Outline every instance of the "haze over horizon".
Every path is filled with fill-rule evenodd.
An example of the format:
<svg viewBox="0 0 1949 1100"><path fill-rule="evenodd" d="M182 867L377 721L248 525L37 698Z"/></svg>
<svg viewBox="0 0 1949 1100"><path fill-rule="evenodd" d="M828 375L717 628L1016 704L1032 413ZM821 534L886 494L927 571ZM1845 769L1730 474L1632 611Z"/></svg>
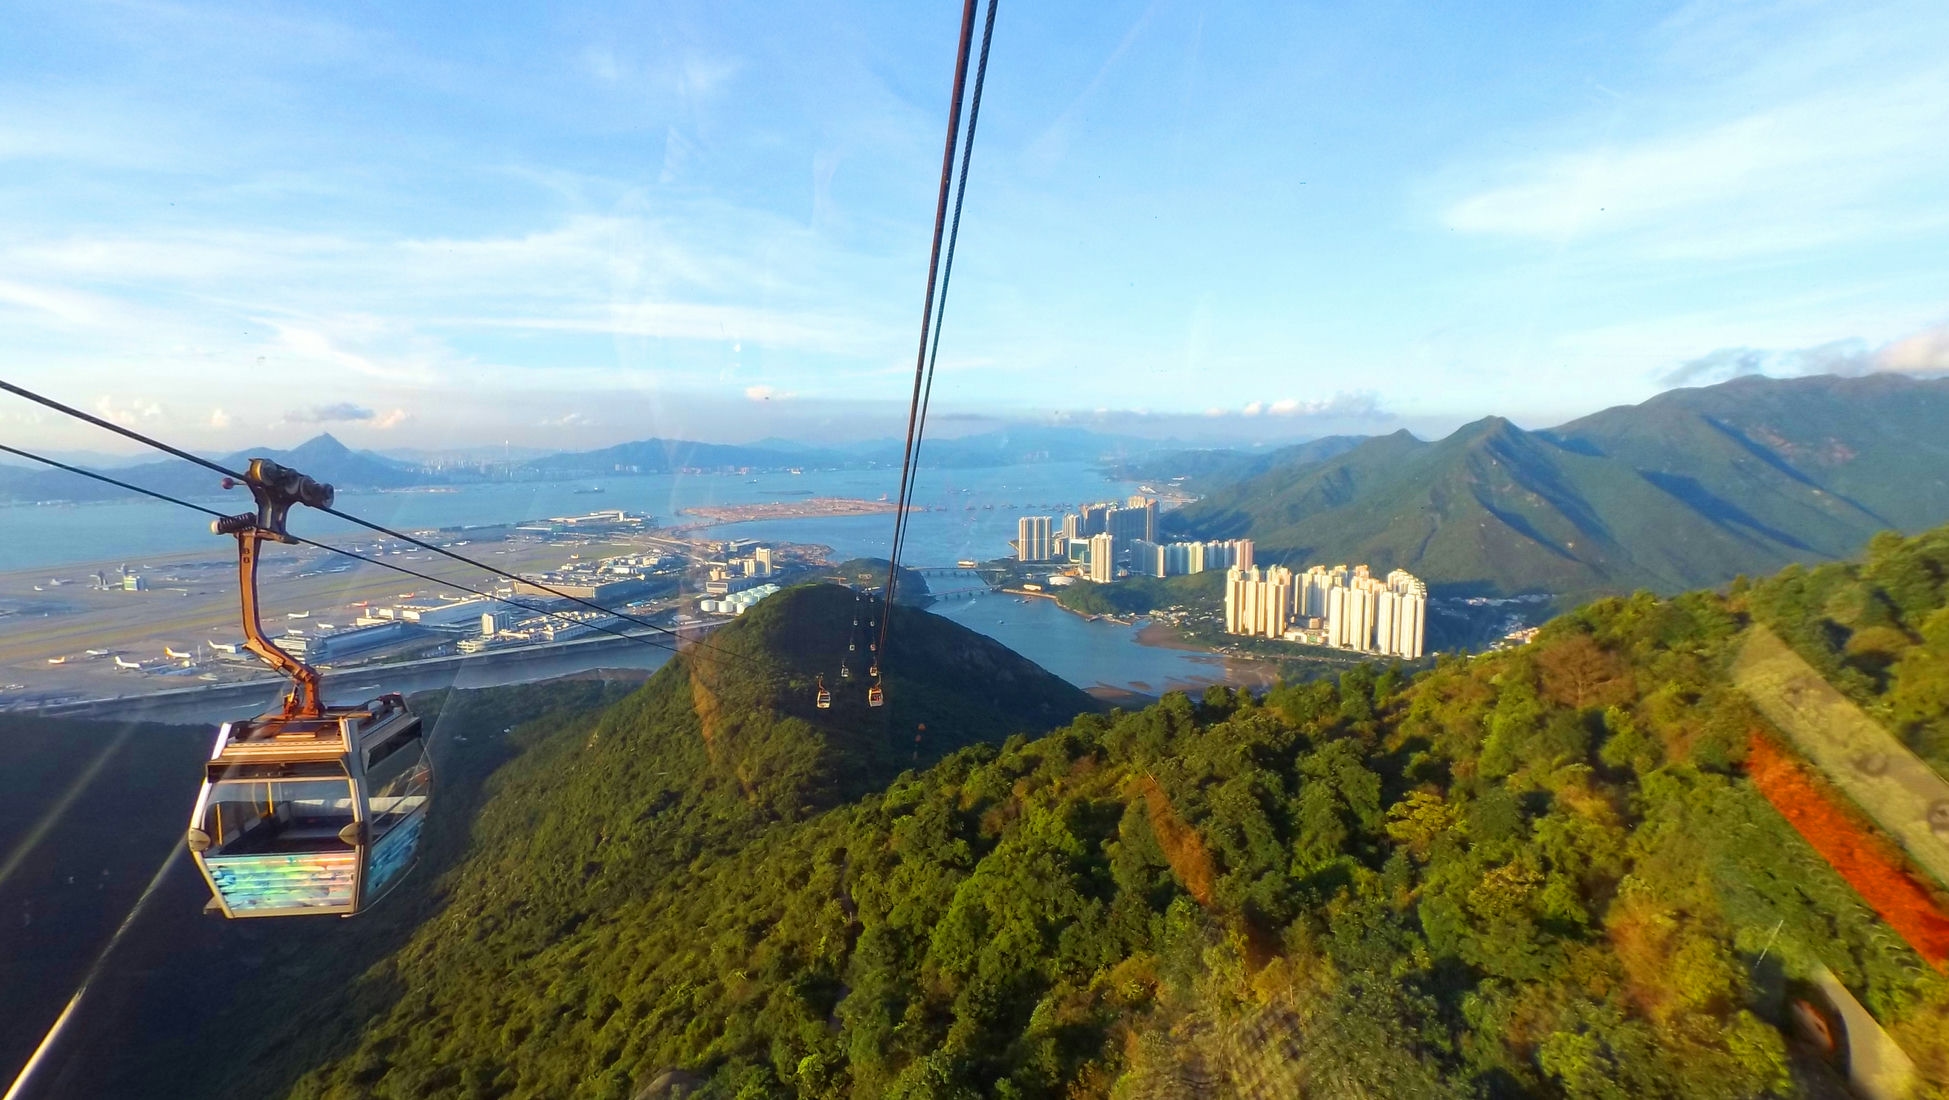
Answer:
<svg viewBox="0 0 1949 1100"><path fill-rule="evenodd" d="M501 442L571 451L640 438L853 440L895 433L905 411L957 10L890 6L793 11L721 6L363 10L135 1L24 7L0 50L0 211L0 376L203 450L294 444L325 429L359 449L443 448ZM1928 136L1949 131L1949 10L1930 4L1666 4L1654 11L1338 12L1270 6L1236 12L1162 0L1081 11L1005 7L998 21L930 430L953 435L1016 419L1239 443L1407 428L1426 438L1491 413L1534 427L1735 375L1949 370L1949 149ZM114 451L113 440L5 400L0 431L22 445Z"/></svg>

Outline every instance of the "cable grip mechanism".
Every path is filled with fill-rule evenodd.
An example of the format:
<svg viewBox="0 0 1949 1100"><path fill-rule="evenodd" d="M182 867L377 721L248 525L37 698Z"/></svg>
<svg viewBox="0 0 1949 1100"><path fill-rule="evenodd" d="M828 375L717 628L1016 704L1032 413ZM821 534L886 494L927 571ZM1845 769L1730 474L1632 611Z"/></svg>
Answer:
<svg viewBox="0 0 1949 1100"><path fill-rule="evenodd" d="M292 656L264 634L260 619L257 575L260 543L266 540L289 544L297 542L285 529L290 506L300 504L322 509L331 508L335 495L332 487L268 459L251 459L244 482L255 498L258 510L219 518L211 523L213 533L234 535L237 540L242 623L246 647L293 682L292 690L285 699L284 718L316 717L323 713L319 675L310 665ZM235 488L236 480L225 477L224 488Z"/></svg>

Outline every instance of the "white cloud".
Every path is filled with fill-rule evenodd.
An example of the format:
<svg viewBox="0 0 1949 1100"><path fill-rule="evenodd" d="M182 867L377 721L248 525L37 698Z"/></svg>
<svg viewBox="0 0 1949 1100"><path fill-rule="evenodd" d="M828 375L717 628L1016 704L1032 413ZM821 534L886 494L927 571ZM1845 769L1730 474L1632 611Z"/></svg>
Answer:
<svg viewBox="0 0 1949 1100"><path fill-rule="evenodd" d="M1874 348L1859 338L1849 338L1798 349L1773 349L1749 347L1724 347L1685 362L1660 379L1667 386L1709 385L1742 376L1800 377L1823 374L1855 376L1879 372L1925 374L1949 373L1949 325L1942 324Z"/></svg>
<svg viewBox="0 0 1949 1100"><path fill-rule="evenodd" d="M318 406L307 410L287 412L284 417L287 422L300 423L371 422L376 415L371 408L348 402Z"/></svg>
<svg viewBox="0 0 1949 1100"><path fill-rule="evenodd" d="M30 285L8 281L0 281L0 305L10 305L40 314L67 325L92 326L100 323L110 312L103 301L95 296L64 289Z"/></svg>
<svg viewBox="0 0 1949 1100"><path fill-rule="evenodd" d="M164 414L163 407L153 399L141 398L120 401L114 395L104 395L95 402L94 409L97 415L108 421L127 427L134 427L146 421L158 421Z"/></svg>
<svg viewBox="0 0 1949 1100"><path fill-rule="evenodd" d="M1949 372L1949 323L1916 334L1885 346L1877 352L1876 361L1884 370L1917 373Z"/></svg>
<svg viewBox="0 0 1949 1100"><path fill-rule="evenodd" d="M697 98L711 96L723 88L735 77L742 67L736 60L727 58L692 55L685 58L680 67L677 84L679 92L687 98Z"/></svg>
<svg viewBox="0 0 1949 1100"><path fill-rule="evenodd" d="M372 427L378 430L388 430L414 419L412 415L402 408L396 408L391 411L377 416L372 422Z"/></svg>
<svg viewBox="0 0 1949 1100"><path fill-rule="evenodd" d="M1608 99L1599 110L1562 120L1563 131L1504 139L1543 151L1511 158L1496 152L1451 167L1441 223L1464 233L1612 247L1637 260L1718 259L1785 253L1849 242L1899 239L1905 234L1949 225L1949 143L1921 140L1921 135L1949 132L1949 64L1920 43L1948 29L1941 12L1888 6L1727 4L1696 4L1662 28L1662 53L1649 61L1638 92Z"/></svg>
<svg viewBox="0 0 1949 1100"><path fill-rule="evenodd" d="M1287 398L1271 402L1255 400L1245 405L1237 414L1246 418L1267 415L1281 417L1309 416L1379 421L1394 419L1393 414L1383 409L1376 394L1370 391L1338 392L1329 397L1310 401ZM1218 407L1205 410L1206 417L1221 417L1231 415Z"/></svg>
<svg viewBox="0 0 1949 1100"><path fill-rule="evenodd" d="M223 409L219 407L212 410L207 422L209 428L220 430L228 428L232 421L230 415Z"/></svg>

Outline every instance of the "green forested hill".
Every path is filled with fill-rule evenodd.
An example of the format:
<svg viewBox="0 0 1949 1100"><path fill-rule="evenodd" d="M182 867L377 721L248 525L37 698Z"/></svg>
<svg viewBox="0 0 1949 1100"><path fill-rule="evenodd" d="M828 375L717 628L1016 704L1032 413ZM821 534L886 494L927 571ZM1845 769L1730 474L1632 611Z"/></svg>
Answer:
<svg viewBox="0 0 1949 1100"><path fill-rule="evenodd" d="M829 574L844 584L867 589L877 588L885 585L890 564L886 559L872 558L854 558L830 567ZM923 575L910 567L902 565L897 579L896 596L900 603L924 607L931 602L928 583Z"/></svg>
<svg viewBox="0 0 1949 1100"><path fill-rule="evenodd" d="M933 766L883 781L896 756L841 710L825 726L781 695L723 680L731 666L682 661L596 722L552 733L506 769L476 827L473 854L441 884L446 908L358 985L341 1031L297 1036L271 1080L306 1065L294 1097L654 1097L697 1086L705 1096L938 1097L1418 1096L1717 1097L1842 1094L1835 1073L1783 1030L1800 981L1823 964L1854 990L1916 1058L1928 1096L1949 1096L1949 983L1892 934L1759 796L1737 767L1761 718L1725 677L1744 624L1764 620L1925 751L1949 729L1949 528L1918 539L1878 539L1864 563L1795 571L1724 594L1606 599L1554 621L1531 647L1443 663L1411 681L1371 668L1254 697L1218 689L1132 713L1086 714L1045 737L968 745ZM967 708L989 733L1007 724L987 698L1023 698L1012 681L969 666L945 631L906 691L939 694L928 732ZM782 649L751 654L783 670L824 651L788 621L833 590L812 589L743 636ZM825 747L857 754L857 773L815 779Z"/></svg>
<svg viewBox="0 0 1949 1100"><path fill-rule="evenodd" d="M1257 539L1261 559L1306 564L1364 560L1383 570L1402 566L1449 592L1545 592L1581 596L1646 587L1662 593L1721 583L1740 573L1770 572L1789 563L1843 557L1882 529L1920 530L1949 519L1949 388L1949 379L1929 381L1879 374L1865 378L1741 379L1708 388L1671 391L1641 405L1614 408L1545 432L1526 432L1497 417L1476 422L1435 443L1424 443L1401 431L1331 458L1287 464L1222 489L1167 517L1174 533Z"/></svg>

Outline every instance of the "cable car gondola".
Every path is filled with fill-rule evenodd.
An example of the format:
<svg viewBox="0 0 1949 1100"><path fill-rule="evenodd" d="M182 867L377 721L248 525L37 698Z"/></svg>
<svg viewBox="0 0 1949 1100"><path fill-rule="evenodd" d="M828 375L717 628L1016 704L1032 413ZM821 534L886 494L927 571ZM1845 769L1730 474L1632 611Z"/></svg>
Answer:
<svg viewBox="0 0 1949 1100"><path fill-rule="evenodd" d="M831 709L831 692L825 687L822 673L817 680L817 689L815 702L818 709Z"/></svg>
<svg viewBox="0 0 1949 1100"><path fill-rule="evenodd" d="M331 507L332 488L268 460L253 459L245 482L257 501L257 511L216 520L212 529L237 538L243 626L248 648L293 681L281 709L220 727L187 832L187 844L213 895L210 907L230 918L336 914L347 917L366 910L398 884L415 861L431 795L431 772L420 721L395 692L356 706L327 707L320 698L318 673L265 638L257 611L257 565L262 542L293 542L284 527L291 504Z"/></svg>
<svg viewBox="0 0 1949 1100"><path fill-rule="evenodd" d="M869 707L881 707L884 703L884 695L882 687L877 683L869 687L867 698Z"/></svg>

